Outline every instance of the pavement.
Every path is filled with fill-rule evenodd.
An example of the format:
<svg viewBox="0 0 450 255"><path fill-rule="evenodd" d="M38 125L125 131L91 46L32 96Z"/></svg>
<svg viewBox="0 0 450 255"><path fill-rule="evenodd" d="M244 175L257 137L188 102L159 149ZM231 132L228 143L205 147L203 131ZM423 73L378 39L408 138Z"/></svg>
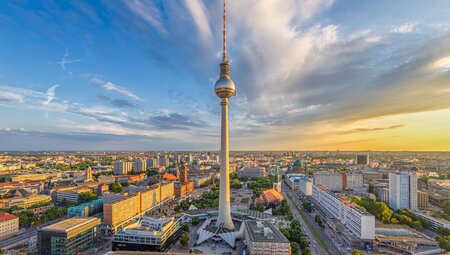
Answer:
<svg viewBox="0 0 450 255"><path fill-rule="evenodd" d="M10 249L18 245L25 243L34 237L37 238L38 227L41 228L55 223L63 220L67 218L64 215L63 217L55 219L44 224L42 224L38 226L28 228L24 228L19 231L19 234L0 241L0 248L6 250Z"/></svg>

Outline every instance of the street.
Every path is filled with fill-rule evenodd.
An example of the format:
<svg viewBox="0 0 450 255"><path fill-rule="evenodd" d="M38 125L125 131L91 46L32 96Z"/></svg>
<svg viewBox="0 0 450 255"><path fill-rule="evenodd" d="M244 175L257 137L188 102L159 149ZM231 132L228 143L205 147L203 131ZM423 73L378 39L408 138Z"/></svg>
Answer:
<svg viewBox="0 0 450 255"><path fill-rule="evenodd" d="M310 247L312 254L316 254L320 255L325 254L342 254L335 246L333 242L328 238L324 232L309 216L303 209L301 201L298 198L294 191L290 190L283 182L282 188L282 192L286 199L290 207L293 214L294 218L298 220L301 225L305 235L309 238L310 242ZM312 227L312 229L309 228Z"/></svg>

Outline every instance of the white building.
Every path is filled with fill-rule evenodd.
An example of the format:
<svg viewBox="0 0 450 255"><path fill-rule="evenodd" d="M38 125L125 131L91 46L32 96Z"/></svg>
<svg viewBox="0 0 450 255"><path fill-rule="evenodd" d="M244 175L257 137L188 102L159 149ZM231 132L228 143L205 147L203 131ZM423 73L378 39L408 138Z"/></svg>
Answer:
<svg viewBox="0 0 450 255"><path fill-rule="evenodd" d="M114 174L117 175L123 175L127 174L132 171L132 164L133 163L120 160L116 160L114 163Z"/></svg>
<svg viewBox="0 0 450 255"><path fill-rule="evenodd" d="M399 172L397 173L389 173L389 207L395 210L406 209L417 210L417 177L415 173L403 172Z"/></svg>
<svg viewBox="0 0 450 255"><path fill-rule="evenodd" d="M312 196L312 189L313 183L311 179L307 178L301 178L299 184L300 190L304 195L308 196Z"/></svg>
<svg viewBox="0 0 450 255"><path fill-rule="evenodd" d="M160 165L158 165L158 160L153 158L149 158L148 160L147 158L146 165L150 168L156 168Z"/></svg>
<svg viewBox="0 0 450 255"><path fill-rule="evenodd" d="M137 173L141 173L146 171L147 165L145 160L139 159L137 159L133 161L133 172Z"/></svg>
<svg viewBox="0 0 450 255"><path fill-rule="evenodd" d="M435 230L437 230L438 227L441 227L450 229L450 222L446 220L434 217L427 214L423 213L419 211L412 211L413 213L414 214L420 218L427 221L431 223L431 228Z"/></svg>
<svg viewBox="0 0 450 255"><path fill-rule="evenodd" d="M360 208L354 203L348 200L343 199L334 193L330 192L323 186L312 185L312 197L332 215L344 225L348 230L359 238L365 240L373 240L375 237L375 217Z"/></svg>
<svg viewBox="0 0 450 255"><path fill-rule="evenodd" d="M248 244L249 253L252 255L290 255L290 243L288 239L269 221L263 221L249 220L245 222L245 238Z"/></svg>

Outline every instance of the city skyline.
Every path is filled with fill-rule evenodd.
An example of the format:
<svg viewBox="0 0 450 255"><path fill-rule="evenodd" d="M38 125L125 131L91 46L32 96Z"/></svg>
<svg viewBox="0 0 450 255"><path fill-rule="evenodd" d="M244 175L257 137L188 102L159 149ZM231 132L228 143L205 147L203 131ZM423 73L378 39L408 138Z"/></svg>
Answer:
<svg viewBox="0 0 450 255"><path fill-rule="evenodd" d="M399 2L317 1L248 1L228 2L230 16L228 40L232 65L233 80L239 85L239 90L230 107L230 151L255 150L391 150L450 151L450 24L447 11L450 7L447 1L435 1L432 6L424 1ZM0 115L0 150L219 150L220 130L220 113L213 87L217 77L217 64L221 58L221 1L137 1L25 3L0 2L0 42Z"/></svg>

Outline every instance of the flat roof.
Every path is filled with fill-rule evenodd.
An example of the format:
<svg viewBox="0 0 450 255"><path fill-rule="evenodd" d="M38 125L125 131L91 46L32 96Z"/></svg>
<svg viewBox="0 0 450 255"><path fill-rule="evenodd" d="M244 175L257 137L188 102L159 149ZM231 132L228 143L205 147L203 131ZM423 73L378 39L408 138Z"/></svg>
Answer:
<svg viewBox="0 0 450 255"><path fill-rule="evenodd" d="M93 217L85 218L79 217L75 217L73 218L67 219L45 227L40 230L59 232L63 232L68 233L68 232L76 230L78 228L93 226L100 224L100 219Z"/></svg>
<svg viewBox="0 0 450 255"><path fill-rule="evenodd" d="M289 243L289 240L269 221L247 220L245 224L249 234L251 241L258 242L272 242L285 243Z"/></svg>

